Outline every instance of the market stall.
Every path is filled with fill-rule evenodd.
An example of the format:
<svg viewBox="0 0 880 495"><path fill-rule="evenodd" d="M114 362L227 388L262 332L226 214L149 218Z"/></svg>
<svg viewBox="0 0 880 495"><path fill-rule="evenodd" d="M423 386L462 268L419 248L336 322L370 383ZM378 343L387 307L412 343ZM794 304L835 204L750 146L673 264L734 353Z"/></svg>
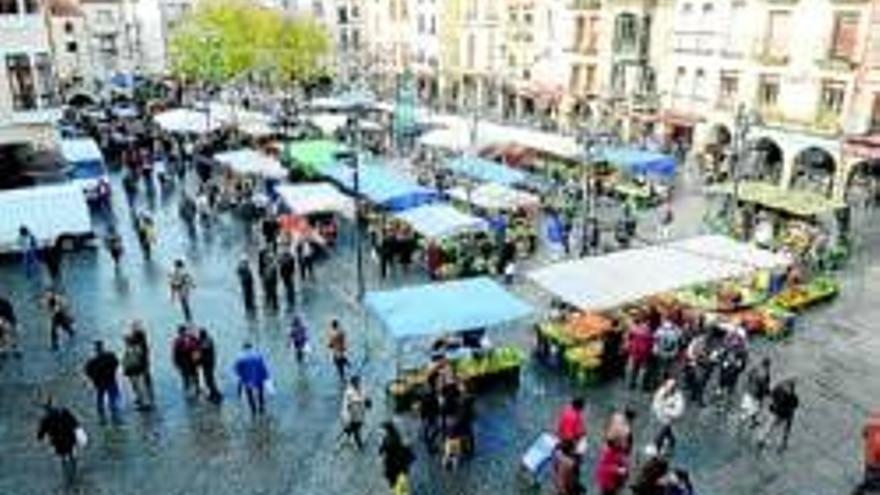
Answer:
<svg viewBox="0 0 880 495"><path fill-rule="evenodd" d="M485 220L463 212L446 203L433 203L409 209L395 215L395 218L406 223L419 234L428 239L435 240L441 240L468 233L485 230L488 226Z"/></svg>
<svg viewBox="0 0 880 495"><path fill-rule="evenodd" d="M338 215L353 221L355 217L355 206L353 200L329 183L303 183L301 184L285 184L277 187L276 191L284 204L292 213L307 219L317 230L328 245L334 245L338 236L339 228Z"/></svg>
<svg viewBox="0 0 880 495"><path fill-rule="evenodd" d="M280 180L284 179L287 175L287 171L282 167L279 161L267 155L253 149L247 148L218 153L213 156L214 160L227 169L233 174L246 177L256 177Z"/></svg>
<svg viewBox="0 0 880 495"><path fill-rule="evenodd" d="M697 237L655 246L616 252L606 255L559 263L529 273L528 277L572 310L559 312L537 327L537 353L544 361L564 369L580 380L591 383L598 377L608 340L615 336L619 347L622 334L629 328L631 311L644 313L651 308L664 308L670 314L688 313L710 315L712 319L738 324L751 331L775 338L790 330L794 313L779 302L793 289L800 298L806 290L798 281L785 280L792 261L789 256L769 251L722 236ZM825 299L837 291L833 284L821 283L810 289Z"/></svg>
<svg viewBox="0 0 880 495"><path fill-rule="evenodd" d="M676 159L671 156L651 151L629 148L620 148L616 147L603 149L597 161L603 162L610 166L603 178L607 191L619 197L632 200L639 206L653 206L669 197L671 181L675 177L677 166Z"/></svg>
<svg viewBox="0 0 880 495"><path fill-rule="evenodd" d="M523 183L528 180L528 175L523 171L511 168L505 165L482 158L469 156L464 156L445 161L443 165L455 174L463 176L473 180L510 186Z"/></svg>
<svg viewBox="0 0 880 495"><path fill-rule="evenodd" d="M201 112L190 109L182 108L177 108L162 112L153 116L153 120L160 128L166 132L181 134L206 134L219 129L223 126L223 122L215 118L211 118L207 112Z"/></svg>
<svg viewBox="0 0 880 495"><path fill-rule="evenodd" d="M338 184L348 192L355 193L355 188L360 195L379 207L392 211L401 211L432 202L438 197L436 191L419 185L413 180L373 158L361 157L358 169L358 183L356 189L354 179L354 170L346 164L334 162L321 168L320 173Z"/></svg>
<svg viewBox="0 0 880 495"><path fill-rule="evenodd" d="M475 336L473 332L480 334L488 328L497 327L527 317L533 313L532 307L490 279L481 277L369 293L365 297L365 305L397 344L397 375L387 388L395 411L406 411L425 393L432 376L439 367L450 367L456 378L462 382L473 394L498 385L518 383L520 370L525 360L525 354L517 348L492 345L484 335ZM422 354L421 365L408 368L400 366L406 346L428 338L435 339L429 355Z"/></svg>
<svg viewBox="0 0 880 495"><path fill-rule="evenodd" d="M322 168L334 164L338 154L345 151L347 147L337 142L330 140L322 139L318 140L290 141L284 144L282 151L283 161L307 177L317 176Z"/></svg>

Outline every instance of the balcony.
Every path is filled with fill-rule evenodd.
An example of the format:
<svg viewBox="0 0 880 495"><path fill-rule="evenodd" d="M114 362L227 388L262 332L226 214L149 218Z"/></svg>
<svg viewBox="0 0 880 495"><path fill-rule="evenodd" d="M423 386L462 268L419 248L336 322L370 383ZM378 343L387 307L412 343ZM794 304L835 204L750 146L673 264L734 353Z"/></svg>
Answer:
<svg viewBox="0 0 880 495"><path fill-rule="evenodd" d="M825 71L847 73L851 72L856 69L858 64L850 59L828 57L815 61L818 68Z"/></svg>
<svg viewBox="0 0 880 495"><path fill-rule="evenodd" d="M597 10L601 9L601 0L571 0L568 5L569 10Z"/></svg>
<svg viewBox="0 0 880 495"><path fill-rule="evenodd" d="M784 66L788 64L790 60L789 54L773 53L765 49L757 52L754 57L757 62L766 66Z"/></svg>

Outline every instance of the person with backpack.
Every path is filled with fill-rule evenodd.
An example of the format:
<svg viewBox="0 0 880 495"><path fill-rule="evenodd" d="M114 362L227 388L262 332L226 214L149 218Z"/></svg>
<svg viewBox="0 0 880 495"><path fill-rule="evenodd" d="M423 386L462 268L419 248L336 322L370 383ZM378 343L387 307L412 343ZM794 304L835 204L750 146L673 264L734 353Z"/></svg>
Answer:
<svg viewBox="0 0 880 495"><path fill-rule="evenodd" d="M800 403L799 398L796 392L794 379L789 379L779 383L770 391L770 399L769 410L771 414L771 420L761 435L758 441L758 446L759 450L764 448L771 436L781 431L781 439L778 448L780 453L787 449L791 429L796 411Z"/></svg>
<svg viewBox="0 0 880 495"><path fill-rule="evenodd" d="M384 436L379 451L383 461L383 474L394 495L404 495L410 492L409 487L408 474L410 466L415 461L415 456L411 448L405 444L399 431L392 421L384 421L382 425Z"/></svg>
<svg viewBox="0 0 880 495"><path fill-rule="evenodd" d="M680 327L665 317L663 321L654 333L654 345L652 351L655 364L655 369L651 374L654 380L659 378L661 381L672 376L679 352L679 348L682 336L682 332Z"/></svg>

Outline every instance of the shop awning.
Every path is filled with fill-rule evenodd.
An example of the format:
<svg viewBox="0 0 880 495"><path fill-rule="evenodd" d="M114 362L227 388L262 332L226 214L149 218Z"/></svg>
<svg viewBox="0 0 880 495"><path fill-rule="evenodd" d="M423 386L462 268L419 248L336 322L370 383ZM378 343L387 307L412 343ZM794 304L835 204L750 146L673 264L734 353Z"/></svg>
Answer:
<svg viewBox="0 0 880 495"><path fill-rule="evenodd" d="M329 166L335 163L337 154L348 149L343 145L331 140L306 140L304 141L295 141L286 143L284 147L283 153L287 160L293 163L295 167L312 173L317 173L324 167Z"/></svg>
<svg viewBox="0 0 880 495"><path fill-rule="evenodd" d="M453 159L445 162L445 166L456 174L460 174L479 181L496 183L506 185L511 185L523 183L527 180L527 174L519 170L513 169L502 164L492 161L477 157L471 157L467 156Z"/></svg>
<svg viewBox="0 0 880 495"><path fill-rule="evenodd" d="M437 193L432 189L421 186L411 179L375 160L366 160L362 159L359 169L359 194L373 203L393 211L401 211L431 202L437 198ZM320 173L337 183L350 192L354 193L354 170L347 165L340 163L334 163L321 169Z"/></svg>
<svg viewBox="0 0 880 495"><path fill-rule="evenodd" d="M639 175L656 176L668 178L675 175L677 163L674 157L659 153L649 151L627 148L610 148L602 151L601 155L601 159L608 162L614 166L634 175Z"/></svg>
<svg viewBox="0 0 880 495"><path fill-rule="evenodd" d="M331 184L327 183L304 183L291 185L287 184L278 186L276 190L280 197L293 213L300 215L307 215L315 213L338 213L354 219L355 203L350 197L344 194Z"/></svg>
<svg viewBox="0 0 880 495"><path fill-rule="evenodd" d="M209 118L208 113L182 108L178 108L159 113L153 117L158 126L167 132L198 134L204 134L220 128L222 123L217 119Z"/></svg>
<svg viewBox="0 0 880 495"><path fill-rule="evenodd" d="M479 208L489 210L513 210L521 208L532 208L540 206L540 200L536 195L506 187L502 185L489 183L481 185L471 190L470 195L464 187L453 188L447 192L452 198L469 203Z"/></svg>
<svg viewBox="0 0 880 495"><path fill-rule="evenodd" d="M802 217L810 217L831 212L846 207L843 202L830 199L820 194L808 191L785 189L773 184L753 181L742 181L738 188L738 199L744 202L753 203L766 208ZM711 194L722 194L733 195L735 186L731 183L713 185L706 190Z"/></svg>
<svg viewBox="0 0 880 495"><path fill-rule="evenodd" d="M462 212L448 204L440 203L434 203L410 209L396 215L396 217L410 225L416 232L425 237L439 240L455 236L464 233L485 230L489 227L485 220Z"/></svg>
<svg viewBox="0 0 880 495"><path fill-rule="evenodd" d="M724 236L702 236L666 244L616 252L606 255L559 263L530 272L527 276L549 293L582 310L603 310L638 301L647 297L682 288L748 275L758 270L787 266L791 261L789 257L733 240Z"/></svg>
<svg viewBox="0 0 880 495"><path fill-rule="evenodd" d="M365 295L365 305L394 339L402 339L435 335L498 326L533 314L533 308L518 297L510 293L497 283L486 277L480 277L411 287L388 291L370 292Z"/></svg>
<svg viewBox="0 0 880 495"><path fill-rule="evenodd" d="M287 172L276 159L252 149L248 148L219 153L214 155L214 160L238 174L245 175L253 175L270 178L282 179L287 176Z"/></svg>

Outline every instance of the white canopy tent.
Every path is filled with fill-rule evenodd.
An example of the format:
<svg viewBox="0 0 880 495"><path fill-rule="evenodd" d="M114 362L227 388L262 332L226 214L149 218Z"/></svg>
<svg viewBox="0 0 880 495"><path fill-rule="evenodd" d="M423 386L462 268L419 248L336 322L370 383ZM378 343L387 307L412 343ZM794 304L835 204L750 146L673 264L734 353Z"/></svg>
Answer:
<svg viewBox="0 0 880 495"><path fill-rule="evenodd" d="M354 200L341 192L335 187L328 183L287 184L278 186L276 190L279 195L292 212L301 215L307 215L315 213L338 213L352 219L355 217L355 207Z"/></svg>
<svg viewBox="0 0 880 495"><path fill-rule="evenodd" d="M168 132L198 134L204 134L218 129L222 126L222 122L214 118L210 118L207 113L184 108L177 108L160 113L154 116L154 121L164 130Z"/></svg>
<svg viewBox="0 0 880 495"><path fill-rule="evenodd" d="M487 183L478 186L469 192L463 187L452 188L448 192L449 196L455 199L466 202L480 208L490 210L514 210L520 208L534 208L540 206L540 199L535 195L493 183Z"/></svg>
<svg viewBox="0 0 880 495"><path fill-rule="evenodd" d="M222 165L227 167L234 172L241 175L253 175L270 178L281 179L287 177L287 170L280 164L278 160L250 148L241 149L219 153L214 155L214 159Z"/></svg>
<svg viewBox="0 0 880 495"><path fill-rule="evenodd" d="M558 263L529 273L528 277L548 292L568 303L583 310L600 310L612 308L671 290L748 275L759 269L770 269L789 265L792 261L788 256L771 252L721 236L713 235L693 238L644 248L621 251L602 256Z"/></svg>
<svg viewBox="0 0 880 495"><path fill-rule="evenodd" d="M397 218L407 223L422 236L432 239L442 239L455 236L464 233L485 230L489 227L485 220L460 211L448 204L434 203L406 210L396 215Z"/></svg>

